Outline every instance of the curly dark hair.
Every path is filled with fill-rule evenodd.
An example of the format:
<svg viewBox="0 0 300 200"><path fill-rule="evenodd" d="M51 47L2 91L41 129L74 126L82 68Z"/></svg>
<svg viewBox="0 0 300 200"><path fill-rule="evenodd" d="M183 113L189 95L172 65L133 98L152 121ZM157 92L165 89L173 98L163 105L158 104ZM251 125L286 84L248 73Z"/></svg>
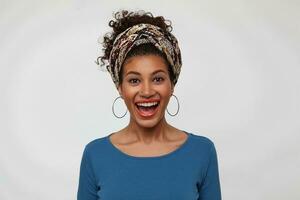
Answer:
<svg viewBox="0 0 300 200"><path fill-rule="evenodd" d="M165 20L163 16L155 16L150 12L146 12L143 10L132 12L127 11L129 10L122 10L115 13L114 16L115 19L110 20L108 24L113 30L105 34L102 43L103 47L102 52L103 50L103 55L98 57L96 61L97 64L103 66L108 66L108 61L110 53L113 47L113 43L118 35L124 31L128 28L137 24L144 23L148 23L160 27L163 31L168 32L172 32L172 26L170 20ZM131 57L139 55L147 55L152 54L161 56L169 67L168 66L169 75L172 82L175 77L170 65L167 60L165 54L160 51L152 44L143 44L138 46L137 46L130 50L127 55L125 60ZM122 83L122 76L118 76L120 77L120 83ZM120 73L121 75L123 67L122 66ZM100 64L99 59L101 62Z"/></svg>

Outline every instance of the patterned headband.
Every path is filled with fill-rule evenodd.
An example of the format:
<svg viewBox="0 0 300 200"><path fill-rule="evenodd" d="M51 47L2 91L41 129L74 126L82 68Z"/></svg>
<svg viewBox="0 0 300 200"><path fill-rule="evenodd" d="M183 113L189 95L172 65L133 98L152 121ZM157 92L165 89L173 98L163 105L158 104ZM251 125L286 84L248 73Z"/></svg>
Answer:
<svg viewBox="0 0 300 200"><path fill-rule="evenodd" d="M130 27L123 32L118 35L115 40L109 58L109 64L107 68L112 77L113 81L117 88L118 88L120 81L119 72L128 52L135 46L142 44L148 43L152 43L155 47L166 55L167 60L170 64L173 72L175 76L173 81L174 85L176 84L180 73L182 63L181 58L181 53L178 44L177 39L169 32L165 32L159 27L154 25L142 23Z"/></svg>

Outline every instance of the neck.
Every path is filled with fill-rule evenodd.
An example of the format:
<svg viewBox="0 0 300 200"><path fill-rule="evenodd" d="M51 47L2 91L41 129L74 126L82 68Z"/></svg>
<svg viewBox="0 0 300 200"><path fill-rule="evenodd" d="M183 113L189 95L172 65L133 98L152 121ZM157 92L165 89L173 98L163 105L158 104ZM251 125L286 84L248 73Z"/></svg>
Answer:
<svg viewBox="0 0 300 200"><path fill-rule="evenodd" d="M160 121L159 123L152 127L142 127L138 125L135 121L131 120L130 121L128 125L124 130L126 134L130 137L134 138L140 142L149 144L150 143L157 141L162 141L167 140L168 134L172 131L174 127L173 127L167 123L165 118L163 117Z"/></svg>

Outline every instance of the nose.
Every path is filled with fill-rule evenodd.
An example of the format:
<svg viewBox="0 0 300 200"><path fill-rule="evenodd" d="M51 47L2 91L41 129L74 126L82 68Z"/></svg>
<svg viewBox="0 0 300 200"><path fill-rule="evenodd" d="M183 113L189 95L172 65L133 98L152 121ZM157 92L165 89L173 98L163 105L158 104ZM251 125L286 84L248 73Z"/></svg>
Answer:
<svg viewBox="0 0 300 200"><path fill-rule="evenodd" d="M155 93L155 91L154 91L152 86L151 83L150 83L146 81L142 84L142 86L140 92L141 96L145 97L145 98L153 96Z"/></svg>

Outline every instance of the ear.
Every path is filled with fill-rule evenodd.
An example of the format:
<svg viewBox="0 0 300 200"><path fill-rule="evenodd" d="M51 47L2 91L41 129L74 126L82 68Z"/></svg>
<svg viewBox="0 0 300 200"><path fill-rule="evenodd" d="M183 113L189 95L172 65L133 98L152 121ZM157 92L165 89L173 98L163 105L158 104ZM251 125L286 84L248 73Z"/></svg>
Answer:
<svg viewBox="0 0 300 200"><path fill-rule="evenodd" d="M172 82L171 87L171 96L174 92L174 84Z"/></svg>
<svg viewBox="0 0 300 200"><path fill-rule="evenodd" d="M123 98L121 85L119 85L118 88L119 95Z"/></svg>

